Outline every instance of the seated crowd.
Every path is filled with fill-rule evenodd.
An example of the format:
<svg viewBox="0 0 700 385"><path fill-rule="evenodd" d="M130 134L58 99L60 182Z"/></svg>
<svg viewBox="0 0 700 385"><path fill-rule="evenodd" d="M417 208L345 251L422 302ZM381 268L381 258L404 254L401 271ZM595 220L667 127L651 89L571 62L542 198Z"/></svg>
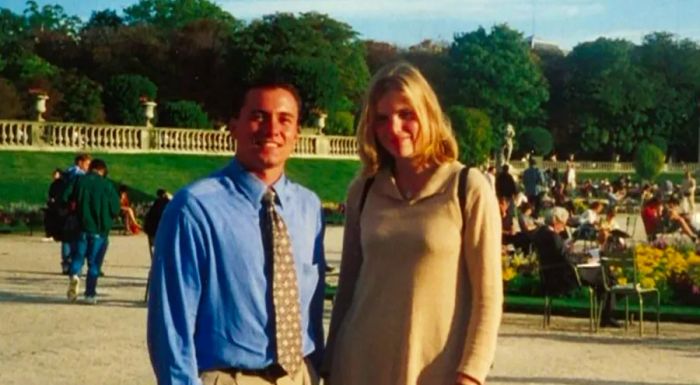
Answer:
<svg viewBox="0 0 700 385"><path fill-rule="evenodd" d="M542 173L542 187L523 189L507 165L495 176L495 188L498 199L503 228L502 242L509 252L536 253L541 264L576 265L575 255L582 255L581 250L574 250L574 243L582 241L584 251L596 250L595 255L604 256L611 252L627 248L626 239L634 235L635 220L628 218L624 230L616 220L617 212L623 208L640 212L648 240L653 241L662 234L676 233L696 242L700 233L694 226L693 216L695 183L685 182L681 187L669 182L659 186L647 184L633 184L628 176L622 177L610 183L606 180L595 182L589 179L578 185L567 176L559 177L556 169ZM601 326L617 326L617 322L611 317L611 301L607 300L607 290L604 281L611 285L614 280L605 266L591 276L581 275L582 284L592 287L604 305ZM563 292L570 290L574 282L562 273L558 279ZM529 176L525 179L537 180L528 168ZM526 199L522 191L530 191ZM532 191L539 191L538 195L533 197ZM597 275L604 274L606 279ZM685 178L691 178L688 172Z"/></svg>

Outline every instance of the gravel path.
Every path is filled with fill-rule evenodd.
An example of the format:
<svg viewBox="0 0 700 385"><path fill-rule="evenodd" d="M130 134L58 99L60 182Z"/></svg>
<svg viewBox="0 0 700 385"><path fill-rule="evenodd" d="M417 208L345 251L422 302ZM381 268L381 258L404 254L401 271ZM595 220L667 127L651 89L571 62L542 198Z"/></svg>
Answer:
<svg viewBox="0 0 700 385"><path fill-rule="evenodd" d="M67 278L59 274L58 244L41 241L40 237L1 235L0 240L0 385L71 385L154 384L145 342L145 308L143 297L149 262L146 237L113 235L105 264L106 276L99 281L99 305L93 306L66 303ZM700 384L700 325L663 323L661 335L638 339L633 331L609 330L594 335L587 333L587 319L553 317L551 330L545 332L540 327L541 318L533 315L507 314L502 327L496 361L488 384L560 384L569 385L600 384L625 385ZM327 233L327 257L331 263L338 263L342 235L340 228L330 227Z"/></svg>

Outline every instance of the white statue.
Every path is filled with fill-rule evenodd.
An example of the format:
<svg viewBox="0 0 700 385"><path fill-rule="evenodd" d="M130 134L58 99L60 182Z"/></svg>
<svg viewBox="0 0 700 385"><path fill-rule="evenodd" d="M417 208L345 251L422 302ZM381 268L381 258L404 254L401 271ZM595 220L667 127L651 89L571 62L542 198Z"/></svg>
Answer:
<svg viewBox="0 0 700 385"><path fill-rule="evenodd" d="M508 123L506 126L505 138L502 150L503 160L504 164L509 164L511 158L513 147L513 143L515 136L515 130L512 124Z"/></svg>

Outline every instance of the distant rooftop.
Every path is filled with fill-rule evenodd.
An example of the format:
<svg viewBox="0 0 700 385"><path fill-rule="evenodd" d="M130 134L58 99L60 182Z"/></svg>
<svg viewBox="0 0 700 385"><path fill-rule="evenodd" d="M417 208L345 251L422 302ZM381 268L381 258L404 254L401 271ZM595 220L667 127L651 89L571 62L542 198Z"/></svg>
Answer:
<svg viewBox="0 0 700 385"><path fill-rule="evenodd" d="M534 36L530 36L525 39L531 49L535 50L535 49L543 51L557 51L561 52L566 53L566 51L560 47L556 42L546 40L538 38Z"/></svg>

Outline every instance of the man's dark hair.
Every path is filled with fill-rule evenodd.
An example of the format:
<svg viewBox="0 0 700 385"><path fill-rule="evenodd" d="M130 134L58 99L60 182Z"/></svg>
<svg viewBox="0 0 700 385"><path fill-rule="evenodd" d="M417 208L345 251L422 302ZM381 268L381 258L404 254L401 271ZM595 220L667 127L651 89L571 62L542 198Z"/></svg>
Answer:
<svg viewBox="0 0 700 385"><path fill-rule="evenodd" d="M232 116L236 118L239 117L240 111L245 103L245 100L249 92L254 89L267 90L278 88L283 89L291 93L298 105L298 116L300 121L303 109L301 97L298 89L291 80L290 71L283 63L273 62L265 66L259 71L257 75L244 82L237 90L234 94L232 104Z"/></svg>
<svg viewBox="0 0 700 385"><path fill-rule="evenodd" d="M92 158L89 154L85 153L79 153L75 156L74 160L74 164L76 164L76 165L83 161L92 159Z"/></svg>
<svg viewBox="0 0 700 385"><path fill-rule="evenodd" d="M531 166L535 166L536 164L536 160L532 157L530 157L529 160L529 165Z"/></svg>
<svg viewBox="0 0 700 385"><path fill-rule="evenodd" d="M508 173L509 171L509 166L508 164L504 164L502 167L502 173Z"/></svg>
<svg viewBox="0 0 700 385"><path fill-rule="evenodd" d="M95 160L94 158L90 164L89 170L91 171L95 170L100 171L107 171L107 166L104 160L97 158Z"/></svg>
<svg viewBox="0 0 700 385"><path fill-rule="evenodd" d="M166 196L167 192L165 189L161 188L157 190L156 194L157 198L164 198L162 197Z"/></svg>
<svg viewBox="0 0 700 385"><path fill-rule="evenodd" d="M283 89L289 92L294 98L298 107L298 120L301 120L302 108L302 101L298 89L291 83L281 80L271 79L273 80L255 82L243 87L234 95L232 107L232 116L237 118L238 117L243 106L245 104L246 98L251 90L260 90Z"/></svg>

